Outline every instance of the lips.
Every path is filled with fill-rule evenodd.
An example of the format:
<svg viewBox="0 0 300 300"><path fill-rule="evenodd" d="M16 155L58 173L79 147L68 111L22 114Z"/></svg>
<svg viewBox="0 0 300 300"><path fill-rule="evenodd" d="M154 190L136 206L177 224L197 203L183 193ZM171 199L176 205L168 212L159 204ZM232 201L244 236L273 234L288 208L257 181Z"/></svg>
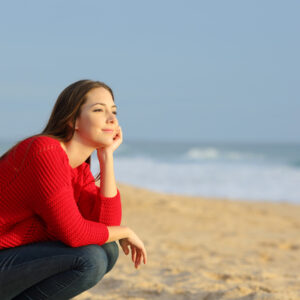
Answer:
<svg viewBox="0 0 300 300"><path fill-rule="evenodd" d="M102 131L110 133L113 133L114 130L112 129L102 129Z"/></svg>

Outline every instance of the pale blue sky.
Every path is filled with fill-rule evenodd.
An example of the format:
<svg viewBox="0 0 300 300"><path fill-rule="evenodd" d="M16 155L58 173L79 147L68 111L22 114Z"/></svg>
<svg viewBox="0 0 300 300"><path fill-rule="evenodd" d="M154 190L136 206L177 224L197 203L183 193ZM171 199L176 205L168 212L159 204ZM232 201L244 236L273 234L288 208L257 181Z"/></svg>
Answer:
<svg viewBox="0 0 300 300"><path fill-rule="evenodd" d="M0 138L10 137L19 138L40 132L46 123L56 99L61 90L74 81L86 78L104 81L113 88L118 106L118 117L124 133L124 141L132 139L187 141L264 142L300 142L300 17L300 1L227 1L176 1L172 0L132 1L37 1L23 1L1 1L0 18L0 69Z"/></svg>

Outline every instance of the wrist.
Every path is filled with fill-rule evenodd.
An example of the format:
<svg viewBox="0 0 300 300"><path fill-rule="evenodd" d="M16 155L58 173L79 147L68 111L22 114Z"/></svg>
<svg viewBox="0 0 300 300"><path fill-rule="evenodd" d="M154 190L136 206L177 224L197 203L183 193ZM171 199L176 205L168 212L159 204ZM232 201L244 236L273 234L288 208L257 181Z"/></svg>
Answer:
<svg viewBox="0 0 300 300"><path fill-rule="evenodd" d="M98 155L98 159L101 164L105 163L106 161L113 160L113 152L109 151L103 151L102 153Z"/></svg>
<svg viewBox="0 0 300 300"><path fill-rule="evenodd" d="M131 237L133 232L129 227L125 226L126 228L126 237L129 238Z"/></svg>

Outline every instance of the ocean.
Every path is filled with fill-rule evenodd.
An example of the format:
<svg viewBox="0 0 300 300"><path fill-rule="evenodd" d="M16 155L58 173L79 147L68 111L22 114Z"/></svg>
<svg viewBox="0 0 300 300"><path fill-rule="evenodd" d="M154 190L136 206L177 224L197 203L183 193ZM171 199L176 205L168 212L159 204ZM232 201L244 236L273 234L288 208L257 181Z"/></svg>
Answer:
<svg viewBox="0 0 300 300"><path fill-rule="evenodd" d="M300 144L268 144L208 143L189 143L138 141L124 141L115 152L114 166L116 179L119 182L160 192L184 195L216 197L244 200L300 203ZM96 152L93 152L91 169L94 176L99 170ZM10 147L15 141L0 141L0 154Z"/></svg>

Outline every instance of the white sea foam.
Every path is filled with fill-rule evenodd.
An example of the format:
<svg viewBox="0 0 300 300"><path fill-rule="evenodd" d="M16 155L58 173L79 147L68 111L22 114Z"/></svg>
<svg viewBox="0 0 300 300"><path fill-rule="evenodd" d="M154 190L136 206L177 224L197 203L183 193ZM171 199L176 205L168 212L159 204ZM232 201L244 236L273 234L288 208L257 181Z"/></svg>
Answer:
<svg viewBox="0 0 300 300"><path fill-rule="evenodd" d="M220 197L240 199L275 201L284 201L300 203L300 191L299 187L300 177L300 170L292 167L281 165L255 164L248 164L244 163L234 164L226 162L211 162L188 164L190 163L171 163L158 161L150 158L140 156L130 158L120 157L115 159L115 172L117 181L168 193L173 193L185 195Z"/></svg>
<svg viewBox="0 0 300 300"><path fill-rule="evenodd" d="M214 159L218 157L219 157L219 152L217 149L210 147L204 148L194 147L189 150L188 151L185 156L187 157L185 158L198 159Z"/></svg>
<svg viewBox="0 0 300 300"><path fill-rule="evenodd" d="M255 159L260 160L264 158L265 157L261 154L256 154L248 152L243 151L230 151L222 150L212 147L192 147L185 153L183 157L186 159L191 160L200 160L198 161L207 160L217 160L215 159L224 160L251 160Z"/></svg>

